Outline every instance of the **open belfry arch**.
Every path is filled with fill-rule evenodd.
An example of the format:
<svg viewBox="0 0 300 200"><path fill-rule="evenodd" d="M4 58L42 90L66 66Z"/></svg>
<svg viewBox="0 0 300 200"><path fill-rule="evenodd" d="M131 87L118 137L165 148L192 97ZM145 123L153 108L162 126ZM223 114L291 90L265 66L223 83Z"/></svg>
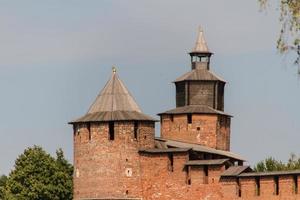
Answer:
<svg viewBox="0 0 300 200"><path fill-rule="evenodd" d="M155 118L144 114L125 85L118 76L117 69L113 66L112 75L84 116L71 122L73 126L74 150L74 200L200 200L204 199L217 200L225 200L280 199L291 200L300 199L298 184L300 171L289 171L265 173L256 173L248 166L244 165L245 159L230 151L230 133L231 115L224 112L224 90L226 82L211 71L211 58L213 54L209 49L202 29L199 29L195 45L189 54L191 58L191 70L174 81L176 92L176 108L159 113L161 129L160 137L155 137Z"/></svg>

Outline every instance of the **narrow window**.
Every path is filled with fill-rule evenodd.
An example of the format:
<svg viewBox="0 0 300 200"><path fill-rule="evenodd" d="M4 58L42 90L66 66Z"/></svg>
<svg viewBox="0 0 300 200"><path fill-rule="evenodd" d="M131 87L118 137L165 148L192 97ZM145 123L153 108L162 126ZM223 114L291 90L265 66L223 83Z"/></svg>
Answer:
<svg viewBox="0 0 300 200"><path fill-rule="evenodd" d="M241 179L237 178L237 193L238 197L241 197L242 193L240 180Z"/></svg>
<svg viewBox="0 0 300 200"><path fill-rule="evenodd" d="M259 177L255 177L256 193L256 196L260 196L260 181Z"/></svg>
<svg viewBox="0 0 300 200"><path fill-rule="evenodd" d="M279 195L279 177L275 176L274 179L274 183L275 185L274 184L275 188L275 195Z"/></svg>
<svg viewBox="0 0 300 200"><path fill-rule="evenodd" d="M170 121L173 122L174 120L174 116L172 115L170 115Z"/></svg>
<svg viewBox="0 0 300 200"><path fill-rule="evenodd" d="M188 124L191 124L192 122L192 114L188 114L187 117Z"/></svg>
<svg viewBox="0 0 300 200"><path fill-rule="evenodd" d="M75 138L77 132L77 128L76 125L73 125L73 132Z"/></svg>
<svg viewBox="0 0 300 200"><path fill-rule="evenodd" d="M222 116L220 119L220 122L221 126L225 126L226 122L226 118Z"/></svg>
<svg viewBox="0 0 300 200"><path fill-rule="evenodd" d="M206 164L204 167L204 184L208 184L208 172L209 174L208 170L208 166Z"/></svg>
<svg viewBox="0 0 300 200"><path fill-rule="evenodd" d="M191 185L191 181L190 172L190 166L186 166L186 175L187 177L186 181L187 179L187 184L190 185Z"/></svg>
<svg viewBox="0 0 300 200"><path fill-rule="evenodd" d="M114 136L115 138L114 133L114 122L109 122L109 140L114 140Z"/></svg>
<svg viewBox="0 0 300 200"><path fill-rule="evenodd" d="M293 178L294 184L294 193L297 194L298 194L298 177L296 174Z"/></svg>
<svg viewBox="0 0 300 200"><path fill-rule="evenodd" d="M138 135L138 122L134 122L134 139L136 139L137 141Z"/></svg>
<svg viewBox="0 0 300 200"><path fill-rule="evenodd" d="M91 141L91 136L90 123L87 123L86 127L87 125L87 128L89 137L89 141Z"/></svg>
<svg viewBox="0 0 300 200"><path fill-rule="evenodd" d="M169 153L168 156L168 167L169 171L173 172L174 168L174 158L172 153Z"/></svg>
<svg viewBox="0 0 300 200"><path fill-rule="evenodd" d="M226 121L226 127L229 127L230 125L230 118L228 117Z"/></svg>

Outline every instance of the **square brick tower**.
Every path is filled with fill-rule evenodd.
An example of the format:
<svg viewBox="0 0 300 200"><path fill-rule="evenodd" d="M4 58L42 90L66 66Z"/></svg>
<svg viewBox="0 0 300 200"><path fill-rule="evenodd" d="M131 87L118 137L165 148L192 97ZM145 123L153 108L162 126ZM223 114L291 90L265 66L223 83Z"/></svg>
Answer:
<svg viewBox="0 0 300 200"><path fill-rule="evenodd" d="M229 151L230 149L230 116L224 112L224 93L225 81L213 73L210 69L210 61L212 54L209 50L202 31L200 28L195 46L189 54L191 57L191 66L192 70L175 80L176 92L176 108L159 114L161 117L161 137L167 139L177 140L186 142L195 143L217 149Z"/></svg>
<svg viewBox="0 0 300 200"><path fill-rule="evenodd" d="M154 148L155 119L142 113L141 110L123 83L119 78L114 68L113 73L111 78L97 97L95 101L90 108L86 115L69 123L73 125L74 131L74 200L85 199L125 199L134 198L142 196L141 177L141 170L138 151L142 148Z"/></svg>

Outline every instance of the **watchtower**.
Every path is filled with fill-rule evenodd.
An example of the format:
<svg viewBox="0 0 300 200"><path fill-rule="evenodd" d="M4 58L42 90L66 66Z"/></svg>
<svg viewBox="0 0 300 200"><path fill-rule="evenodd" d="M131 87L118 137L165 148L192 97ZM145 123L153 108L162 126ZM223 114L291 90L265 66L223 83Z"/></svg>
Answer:
<svg viewBox="0 0 300 200"><path fill-rule="evenodd" d="M189 54L191 57L191 71L188 72L174 81L176 89L176 108L159 114L161 117L162 126L161 127L161 133L163 138L195 143L223 150L229 150L230 146L230 116L223 112L224 110L224 89L226 82L210 70L210 61L213 54L209 49L205 40L203 30L199 29L198 35L195 46Z"/></svg>
<svg viewBox="0 0 300 200"><path fill-rule="evenodd" d="M94 199L99 198L112 199L139 198L142 196L141 179L140 175L141 171L139 163L138 151L142 148L154 148L154 141L155 119L142 113L141 110L123 83L119 78L114 67L112 76L89 109L86 115L69 123L73 125L74 131L74 199Z"/></svg>

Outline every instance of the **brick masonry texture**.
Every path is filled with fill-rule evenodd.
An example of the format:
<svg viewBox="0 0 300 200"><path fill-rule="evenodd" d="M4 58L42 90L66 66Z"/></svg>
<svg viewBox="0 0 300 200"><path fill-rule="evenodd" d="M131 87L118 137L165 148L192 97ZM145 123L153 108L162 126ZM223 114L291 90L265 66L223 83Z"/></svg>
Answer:
<svg viewBox="0 0 300 200"><path fill-rule="evenodd" d="M238 192L238 188L236 179L229 179L221 180L222 185L222 190L224 195L223 199L239 199L248 200L261 199L266 200L270 199L273 200L282 199L291 200L300 199L299 189L295 187L293 176L280 176L279 179L278 194L276 194L275 184L274 177L273 176L269 177L260 177L260 188L259 190L256 184L255 178L241 178L240 181L241 193L239 198ZM298 182L299 185L299 179Z"/></svg>
<svg viewBox="0 0 300 200"><path fill-rule="evenodd" d="M161 134L162 138L182 141L191 143L195 143L217 149L229 151L230 147L230 117L227 116L207 114L192 114L192 123L188 123L188 119L187 114L182 114L180 115L162 115L161 120Z"/></svg>

